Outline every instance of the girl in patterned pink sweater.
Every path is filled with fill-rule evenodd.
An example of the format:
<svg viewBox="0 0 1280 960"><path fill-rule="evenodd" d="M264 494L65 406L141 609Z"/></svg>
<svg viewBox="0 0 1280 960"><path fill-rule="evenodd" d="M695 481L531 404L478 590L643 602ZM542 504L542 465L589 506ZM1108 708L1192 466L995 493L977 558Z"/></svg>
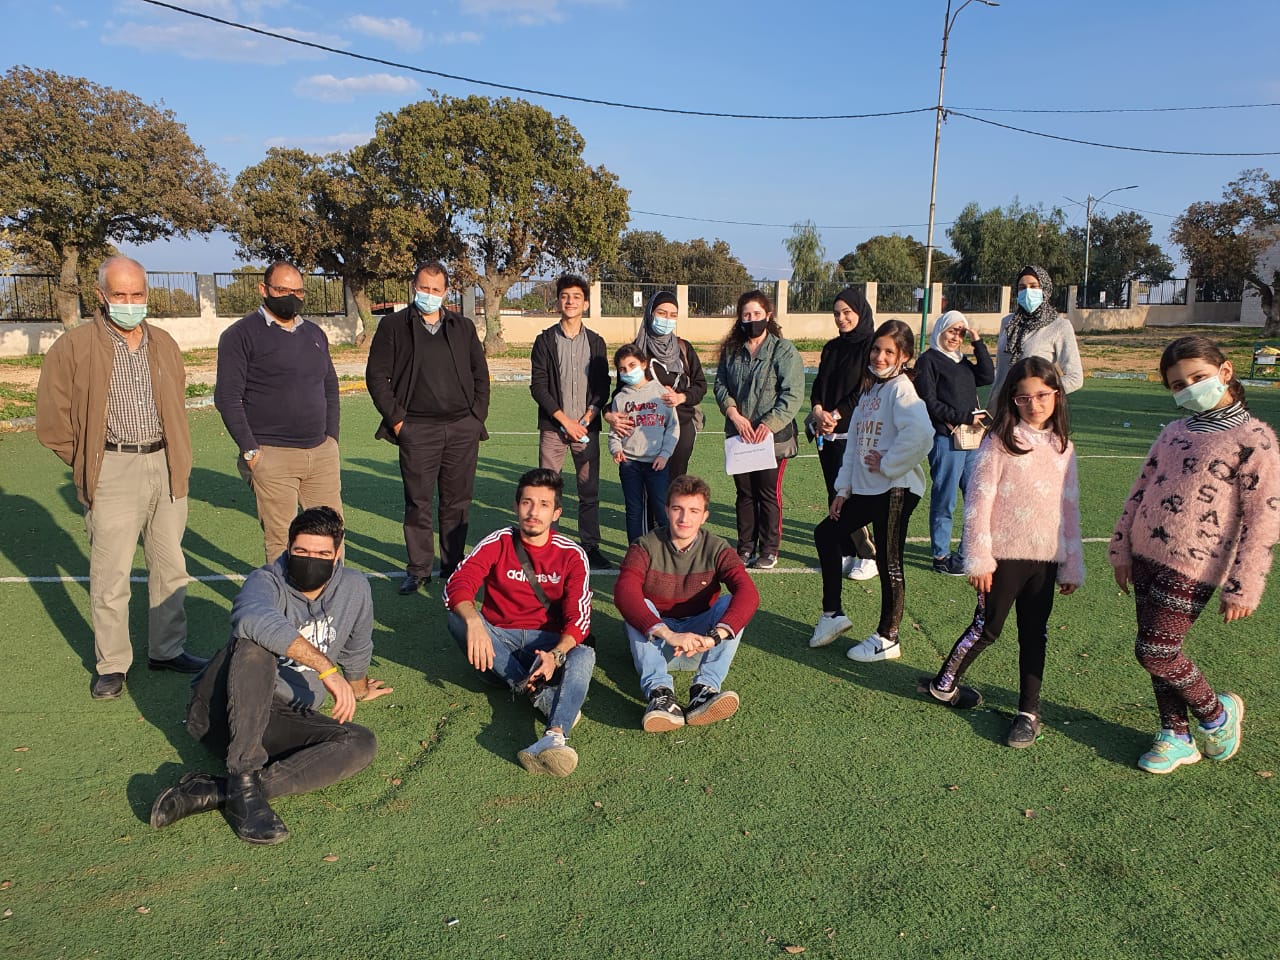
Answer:
<svg viewBox="0 0 1280 960"><path fill-rule="evenodd" d="M1040 696L1047 645L1047 625L1053 607L1055 587L1064 595L1074 592L1084 581L1077 472L1062 381L1055 365L1034 355L1014 364L999 391L994 427L982 443L965 496L965 573L979 595L974 617L927 688L931 697L952 707L972 708L983 702L979 692L959 682L979 654L998 639L1006 619L1016 604L1019 651L1020 690L1018 711L1005 740L1013 748L1031 747L1040 731Z"/></svg>
<svg viewBox="0 0 1280 960"><path fill-rule="evenodd" d="M1271 549L1280 536L1280 455L1273 430L1247 412L1242 384L1234 378L1232 365L1213 342L1199 335L1172 340L1161 357L1160 370L1164 384L1190 416L1169 424L1154 442L1117 523L1109 553L1117 584L1127 594L1132 583L1136 601L1138 630L1135 651L1138 661L1151 675L1162 727L1151 748L1138 759L1138 768L1161 775L1201 759L1188 725L1188 710L1198 719L1209 759L1223 762L1239 750L1244 703L1236 693L1215 694L1196 665L1182 653L1184 639L1216 588L1220 590L1219 612L1227 623L1249 616L1259 604L1271 562Z"/></svg>

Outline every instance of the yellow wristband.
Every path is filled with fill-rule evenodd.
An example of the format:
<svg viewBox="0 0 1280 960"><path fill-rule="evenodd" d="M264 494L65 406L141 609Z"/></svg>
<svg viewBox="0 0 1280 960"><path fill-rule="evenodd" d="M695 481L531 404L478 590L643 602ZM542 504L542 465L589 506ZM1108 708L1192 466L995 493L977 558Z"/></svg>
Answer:
<svg viewBox="0 0 1280 960"><path fill-rule="evenodd" d="M318 674L318 679L322 680L337 672L339 668L335 665L324 671Z"/></svg>

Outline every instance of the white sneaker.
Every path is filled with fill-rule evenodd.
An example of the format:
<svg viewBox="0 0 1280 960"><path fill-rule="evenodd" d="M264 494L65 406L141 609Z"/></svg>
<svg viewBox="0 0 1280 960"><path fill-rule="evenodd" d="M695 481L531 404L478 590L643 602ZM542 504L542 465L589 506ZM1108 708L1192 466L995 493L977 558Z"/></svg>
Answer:
<svg viewBox="0 0 1280 960"><path fill-rule="evenodd" d="M888 642L877 633L873 633L870 637L850 648L847 652L848 659L861 662L870 662L900 658L901 654L900 642L896 641Z"/></svg>
<svg viewBox="0 0 1280 960"><path fill-rule="evenodd" d="M878 576L878 570L874 559L859 559L855 558L853 563L847 573L848 579L858 581L868 580Z"/></svg>
<svg viewBox="0 0 1280 960"><path fill-rule="evenodd" d="M534 744L517 754L518 761L530 773L564 777L572 773L578 763L578 756L575 750L568 746L562 732L548 732Z"/></svg>
<svg viewBox="0 0 1280 960"><path fill-rule="evenodd" d="M853 625L850 619L844 614L833 615L823 614L815 627L809 642L810 648L817 648L826 646L833 642L839 635L851 629Z"/></svg>

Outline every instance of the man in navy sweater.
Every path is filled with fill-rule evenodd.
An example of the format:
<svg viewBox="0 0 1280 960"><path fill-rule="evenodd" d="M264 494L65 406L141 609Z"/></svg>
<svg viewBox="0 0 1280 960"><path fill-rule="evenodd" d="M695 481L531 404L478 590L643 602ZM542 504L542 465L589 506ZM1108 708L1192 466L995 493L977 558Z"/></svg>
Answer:
<svg viewBox="0 0 1280 960"><path fill-rule="evenodd" d="M423 262L415 271L409 306L381 320L371 344L366 370L366 382L371 399L383 419L375 435L398 446L405 505L403 528L408 560L400 595L412 595L431 579L434 554L432 508L438 498L441 579L446 581L463 559L480 441L487 438L485 426L490 397L489 369L473 321L443 306L448 289L448 273L442 262Z"/></svg>
<svg viewBox="0 0 1280 960"><path fill-rule="evenodd" d="M323 329L301 317L305 293L301 272L288 262L278 261L269 265L259 286L264 305L226 329L219 340L215 405L239 450L238 469L255 494L259 519L263 529L266 561L271 563L285 551L289 526L300 507L329 506L342 515L340 470L338 382Z"/></svg>

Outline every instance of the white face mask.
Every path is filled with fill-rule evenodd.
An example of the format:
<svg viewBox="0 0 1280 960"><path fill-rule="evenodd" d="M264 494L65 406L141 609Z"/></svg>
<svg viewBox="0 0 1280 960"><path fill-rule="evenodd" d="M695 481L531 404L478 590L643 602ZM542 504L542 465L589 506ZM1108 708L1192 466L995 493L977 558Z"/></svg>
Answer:
<svg viewBox="0 0 1280 960"><path fill-rule="evenodd" d="M1221 400L1228 387L1219 374L1189 385L1172 396L1175 404L1184 409L1194 412L1201 413L1215 408Z"/></svg>
<svg viewBox="0 0 1280 960"><path fill-rule="evenodd" d="M890 379L898 375L901 371L901 364L898 364L882 368L878 368L873 365L869 364L868 369L873 375L879 379L885 380Z"/></svg>
<svg viewBox="0 0 1280 960"><path fill-rule="evenodd" d="M443 297L433 294L416 291L414 299L415 304L420 312L425 315L430 315L435 313L441 308L443 301Z"/></svg>

